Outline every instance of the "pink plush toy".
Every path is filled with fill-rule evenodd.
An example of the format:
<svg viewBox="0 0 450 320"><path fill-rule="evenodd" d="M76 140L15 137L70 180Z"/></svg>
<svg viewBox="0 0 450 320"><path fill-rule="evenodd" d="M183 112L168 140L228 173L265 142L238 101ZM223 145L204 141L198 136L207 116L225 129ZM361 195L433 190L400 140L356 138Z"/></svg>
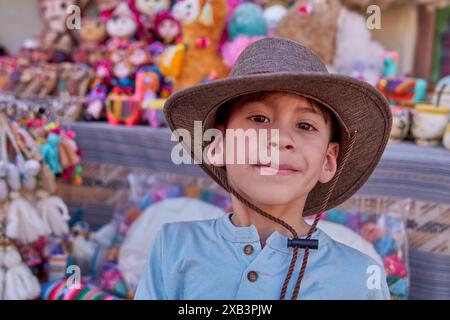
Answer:
<svg viewBox="0 0 450 320"><path fill-rule="evenodd" d="M245 48L254 42L262 38L258 36L256 37L250 37L243 35L236 37L232 42L228 42L224 44L221 51L222 55L227 67L231 69L234 65L237 59L241 53Z"/></svg>

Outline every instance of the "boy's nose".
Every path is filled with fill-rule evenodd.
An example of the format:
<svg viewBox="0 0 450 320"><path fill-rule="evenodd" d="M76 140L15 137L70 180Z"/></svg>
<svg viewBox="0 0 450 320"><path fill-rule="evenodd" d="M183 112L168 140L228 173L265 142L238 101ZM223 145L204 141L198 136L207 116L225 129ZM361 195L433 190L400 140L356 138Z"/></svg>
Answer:
<svg viewBox="0 0 450 320"><path fill-rule="evenodd" d="M271 146L276 147L278 146L280 150L291 151L295 149L295 145L291 135L289 131L281 128L277 128L278 130L278 138L276 134L271 141Z"/></svg>

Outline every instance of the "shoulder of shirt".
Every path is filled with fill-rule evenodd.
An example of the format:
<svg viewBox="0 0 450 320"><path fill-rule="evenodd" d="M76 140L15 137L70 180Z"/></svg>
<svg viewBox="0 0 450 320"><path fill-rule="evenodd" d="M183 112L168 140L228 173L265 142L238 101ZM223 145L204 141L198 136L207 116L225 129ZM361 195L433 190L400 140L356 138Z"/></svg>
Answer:
<svg viewBox="0 0 450 320"><path fill-rule="evenodd" d="M160 231L161 235L165 240L176 241L185 241L187 238L201 234L206 235L212 236L215 230L214 225L220 217L219 218L207 219L206 220L188 221L173 222L164 224Z"/></svg>
<svg viewBox="0 0 450 320"><path fill-rule="evenodd" d="M378 262L377 262L369 256L362 252L349 246L337 241L333 239L327 234L324 231L320 230L321 236L321 240L325 242L326 247L330 250L331 255L326 255L330 258L334 257L339 256L339 260L346 264L353 264L367 267L371 265L375 265L380 266Z"/></svg>
<svg viewBox="0 0 450 320"><path fill-rule="evenodd" d="M341 270L339 279L351 290L351 287L358 292L365 295L365 298L370 299L389 299L389 290L385 281L386 277L384 269L379 263L364 253L360 251L335 240L328 236L324 231L320 230L321 233L320 238L325 244L322 249L326 251L322 257L327 260L324 264L331 264L337 270ZM381 289L377 290L369 290L367 286L367 278L376 271L377 269L382 280Z"/></svg>

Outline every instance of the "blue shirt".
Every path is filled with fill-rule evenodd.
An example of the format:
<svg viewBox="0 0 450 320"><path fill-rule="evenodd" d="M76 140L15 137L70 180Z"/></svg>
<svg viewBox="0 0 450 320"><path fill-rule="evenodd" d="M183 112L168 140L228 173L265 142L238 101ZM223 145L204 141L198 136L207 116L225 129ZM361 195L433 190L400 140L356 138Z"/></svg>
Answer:
<svg viewBox="0 0 450 320"><path fill-rule="evenodd" d="M156 236L151 248L147 264L143 273L135 295L135 299L206 300L222 299L227 300L277 300L291 260L293 249L287 247L287 237L275 231L267 238L265 247L261 248L258 231L255 226L238 227L233 224L228 213L217 219L189 222L166 223ZM319 249L310 251L307 268L302 282L298 299L389 299L390 297L383 268L365 254L333 240L318 228L311 238L319 240ZM290 299L301 266L304 250L300 250L295 270L287 290L286 299Z"/></svg>

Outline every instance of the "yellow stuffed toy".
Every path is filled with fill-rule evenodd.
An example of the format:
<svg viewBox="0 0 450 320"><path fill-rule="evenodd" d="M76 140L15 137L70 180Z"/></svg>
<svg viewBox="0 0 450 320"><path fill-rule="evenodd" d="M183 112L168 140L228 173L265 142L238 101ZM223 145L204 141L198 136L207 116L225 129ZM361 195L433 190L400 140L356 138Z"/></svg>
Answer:
<svg viewBox="0 0 450 320"><path fill-rule="evenodd" d="M227 5L225 0L186 0L178 2L174 7L173 12L174 16L182 23L182 29L184 50L175 50L179 54L173 53L173 47L170 54L174 59L173 63L179 67L167 68L167 59L166 66L161 70L168 70L165 75L171 76L175 78L174 89L176 91L194 84L225 77L229 71L222 59L218 51L218 45L225 26L227 11ZM182 60L180 64L180 53L182 53Z"/></svg>

